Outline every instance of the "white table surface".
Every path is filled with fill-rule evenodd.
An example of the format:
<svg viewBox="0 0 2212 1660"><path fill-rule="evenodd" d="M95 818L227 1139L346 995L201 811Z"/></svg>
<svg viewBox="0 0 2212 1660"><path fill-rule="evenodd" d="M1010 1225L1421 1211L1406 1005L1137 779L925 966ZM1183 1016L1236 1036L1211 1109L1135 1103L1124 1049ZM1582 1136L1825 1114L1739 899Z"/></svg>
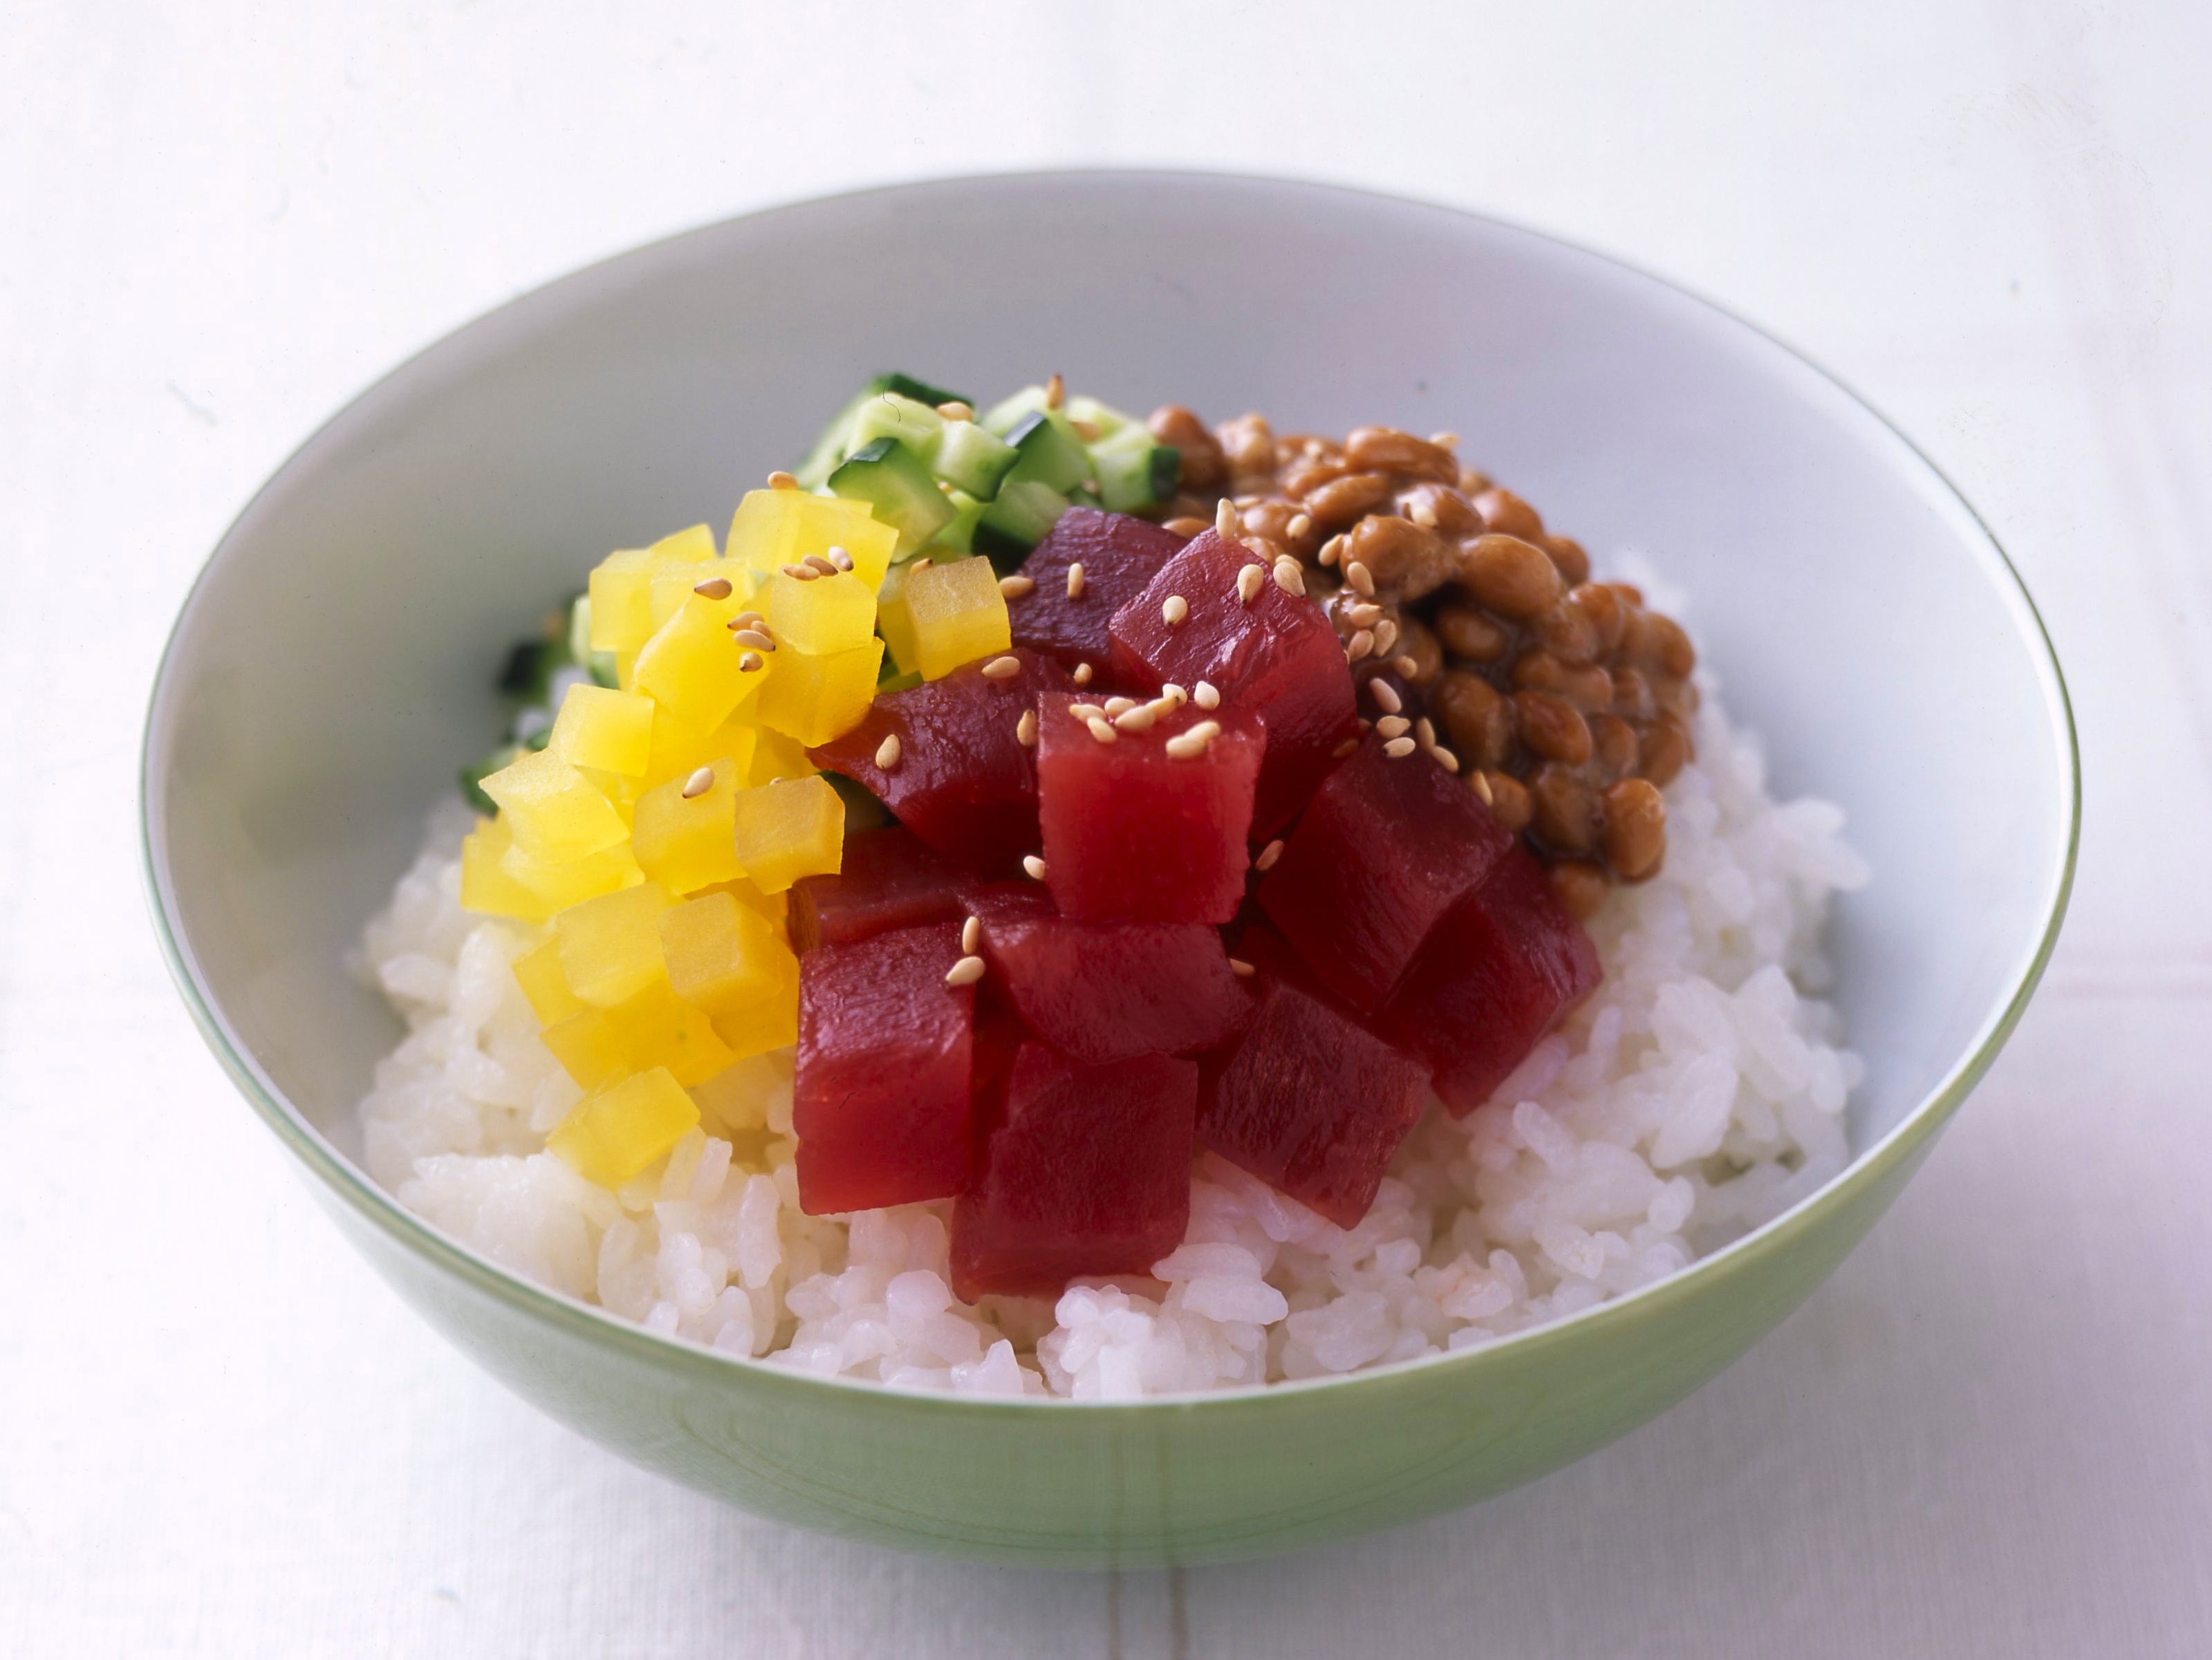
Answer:
<svg viewBox="0 0 2212 1660"><path fill-rule="evenodd" d="M629 6L466 3L63 7L0 5L0 623L17 666L0 725L0 1653L1231 1656L2203 1656L2212 1651L2212 10L2194 0L1863 0L1857 4L1050 5ZM134 769L143 700L162 634L195 568L249 492L313 425L398 359L492 304L608 252L763 203L924 173L1103 160L1205 165L1348 179L1492 210L1619 252L1723 300L1831 365L1903 423L1988 516L2041 601L2074 687L2087 773L2087 840L2072 918L2046 987L1996 1068L1890 1219L1802 1312L1689 1403L1582 1464L1469 1513L1285 1561L1115 1578L969 1569L830 1542L741 1516L621 1464L512 1399L429 1334L341 1243L197 1039L155 955L135 874Z"/></svg>

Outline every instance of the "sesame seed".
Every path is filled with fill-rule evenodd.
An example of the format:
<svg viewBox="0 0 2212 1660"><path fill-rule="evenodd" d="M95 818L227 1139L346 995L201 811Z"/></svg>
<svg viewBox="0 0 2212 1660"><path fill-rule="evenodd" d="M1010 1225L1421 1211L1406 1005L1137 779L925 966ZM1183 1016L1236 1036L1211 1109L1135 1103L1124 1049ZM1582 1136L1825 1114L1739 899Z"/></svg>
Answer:
<svg viewBox="0 0 2212 1660"><path fill-rule="evenodd" d="M1387 654L1397 642L1400 627L1395 621L1386 617L1374 624L1376 655Z"/></svg>
<svg viewBox="0 0 2212 1660"><path fill-rule="evenodd" d="M1344 568L1345 579L1364 598L1372 599L1375 590L1375 584L1371 573L1364 562L1355 559L1348 562Z"/></svg>
<svg viewBox="0 0 2212 1660"><path fill-rule="evenodd" d="M1241 527L1240 518L1236 505L1225 496L1218 505L1215 526L1216 532L1224 539L1234 539L1238 536Z"/></svg>
<svg viewBox="0 0 2212 1660"><path fill-rule="evenodd" d="M1087 420L1078 419L1071 421L1071 424L1078 435L1085 444L1095 443L1101 435L1101 430L1096 423Z"/></svg>
<svg viewBox="0 0 2212 1660"><path fill-rule="evenodd" d="M1398 673L1408 678L1413 678L1419 672L1419 665L1417 660L1410 655L1401 655L1395 659L1393 666Z"/></svg>
<svg viewBox="0 0 2212 1660"><path fill-rule="evenodd" d="M785 471L778 470L771 472L768 477L768 487L772 489L783 490L797 489L799 486L795 475Z"/></svg>
<svg viewBox="0 0 2212 1660"><path fill-rule="evenodd" d="M1188 617L1188 607L1187 600L1180 594L1172 594L1163 603L1162 614L1164 621L1170 627L1179 626Z"/></svg>
<svg viewBox="0 0 2212 1660"><path fill-rule="evenodd" d="M1240 604L1249 606L1257 596L1267 579L1264 568L1257 564L1247 564L1240 570L1237 587Z"/></svg>
<svg viewBox="0 0 2212 1660"><path fill-rule="evenodd" d="M738 661L738 669L741 673L757 672L764 666L764 660L757 651L748 650L742 654Z"/></svg>
<svg viewBox="0 0 2212 1660"><path fill-rule="evenodd" d="M1344 536L1340 533L1330 538L1322 547L1317 556L1319 562L1325 567L1334 566L1340 556L1344 543Z"/></svg>
<svg viewBox="0 0 2212 1660"><path fill-rule="evenodd" d="M1118 696L1108 698L1103 706L1103 712L1109 719L1115 718L1128 709L1136 706L1137 699Z"/></svg>
<svg viewBox="0 0 2212 1660"><path fill-rule="evenodd" d="M876 750L874 758L876 766L884 772L892 771L897 767L902 757L902 745L899 736L896 733L886 735Z"/></svg>
<svg viewBox="0 0 2212 1660"><path fill-rule="evenodd" d="M974 420L973 408L963 400L950 400L936 406L937 412L950 422L966 422Z"/></svg>
<svg viewBox="0 0 2212 1660"><path fill-rule="evenodd" d="M772 637L761 628L745 628L736 631L733 637L738 643L758 650L767 652L775 650L775 644Z"/></svg>
<svg viewBox="0 0 2212 1660"><path fill-rule="evenodd" d="M1014 599L1024 597L1034 592L1036 585L1034 579L1025 575L1015 575L1002 578L998 585L1003 598Z"/></svg>
<svg viewBox="0 0 2212 1660"><path fill-rule="evenodd" d="M1048 378L1045 391L1045 402L1048 410L1060 410L1065 400L1065 386L1062 376L1056 372Z"/></svg>
<svg viewBox="0 0 2212 1660"><path fill-rule="evenodd" d="M1206 720L1196 723L1187 730L1185 736L1197 739L1202 743L1210 741L1219 735L1222 728L1218 721Z"/></svg>
<svg viewBox="0 0 2212 1660"><path fill-rule="evenodd" d="M1251 976L1255 971L1253 964L1242 959L1232 958L1227 959L1233 974L1240 978Z"/></svg>
<svg viewBox="0 0 2212 1660"><path fill-rule="evenodd" d="M1340 759L1350 755L1358 748L1359 740L1356 739L1347 739L1338 745L1332 752L1333 757Z"/></svg>
<svg viewBox="0 0 2212 1660"><path fill-rule="evenodd" d="M1089 685L1092 678L1092 667L1088 662L1079 662L1073 672L1071 678L1073 684L1079 687Z"/></svg>
<svg viewBox="0 0 2212 1660"><path fill-rule="evenodd" d="M1374 723L1374 729L1387 739L1400 737L1411 729L1412 723L1401 714L1383 716Z"/></svg>
<svg viewBox="0 0 2212 1660"><path fill-rule="evenodd" d="M1345 614L1356 628L1372 629L1383 615L1381 606L1370 602L1357 602L1346 608Z"/></svg>
<svg viewBox="0 0 2212 1660"><path fill-rule="evenodd" d="M1048 869L1046 862L1040 855L1025 855L1022 861L1022 866L1027 875L1034 880L1042 882L1047 879Z"/></svg>
<svg viewBox="0 0 2212 1660"><path fill-rule="evenodd" d="M1253 867L1263 873L1272 868L1280 857L1285 848L1285 842L1279 838L1270 842L1255 858Z"/></svg>
<svg viewBox="0 0 2212 1660"><path fill-rule="evenodd" d="M1404 705L1397 690L1388 682L1378 678L1368 680L1367 684L1374 702L1389 714L1398 714Z"/></svg>
<svg viewBox="0 0 2212 1660"><path fill-rule="evenodd" d="M1172 707L1179 707L1188 701L1188 694L1176 683L1168 682L1163 684L1157 702L1164 700Z"/></svg>
<svg viewBox="0 0 2212 1660"><path fill-rule="evenodd" d="M1162 711L1153 704L1147 703L1127 708L1113 717L1113 723L1116 729L1126 732L1139 732L1148 729L1158 721Z"/></svg>
<svg viewBox="0 0 2212 1660"><path fill-rule="evenodd" d="M1455 755L1450 751L1440 745L1431 745L1428 751L1432 757L1449 772L1455 774L1460 770L1460 763Z"/></svg>
<svg viewBox="0 0 2212 1660"><path fill-rule="evenodd" d="M1037 741L1037 723L1035 710L1025 710L1017 723L1016 733L1018 743L1025 747L1034 746Z"/></svg>
<svg viewBox="0 0 2212 1660"><path fill-rule="evenodd" d="M1460 441L1460 435L1455 432L1446 430L1434 433L1428 439L1431 443L1445 449L1455 449Z"/></svg>
<svg viewBox="0 0 2212 1660"><path fill-rule="evenodd" d="M817 580L819 574L810 566L801 563L785 564L781 569L781 574L796 581L807 581Z"/></svg>
<svg viewBox="0 0 2212 1660"><path fill-rule="evenodd" d="M839 574L839 569L831 560L821 554L811 554L806 556L804 563L818 575L832 575Z"/></svg>
<svg viewBox="0 0 2212 1660"><path fill-rule="evenodd" d="M1019 660L1011 655L1001 655L984 665L981 672L985 678L999 681L1010 678L1020 673L1021 665Z"/></svg>
<svg viewBox="0 0 2212 1660"><path fill-rule="evenodd" d="M1415 721L1413 730L1421 746L1425 749L1433 749L1437 742L1434 725L1429 718L1423 716Z"/></svg>
<svg viewBox="0 0 2212 1660"><path fill-rule="evenodd" d="M1211 710L1219 707L1220 695L1218 690L1207 681L1200 680L1196 684L1192 695L1194 702L1202 709Z"/></svg>
<svg viewBox="0 0 2212 1660"><path fill-rule="evenodd" d="M1494 792L1486 774L1479 770L1471 775L1470 785L1486 807L1494 805Z"/></svg>
<svg viewBox="0 0 2212 1660"><path fill-rule="evenodd" d="M1194 736L1194 733L1186 733L1167 740L1164 747L1166 753L1170 758L1180 760L1192 759L1202 756L1207 748L1206 741Z"/></svg>
<svg viewBox="0 0 2212 1660"><path fill-rule="evenodd" d="M696 799L711 789L715 781L712 766L702 766L690 775L681 793L683 799L689 800Z"/></svg>
<svg viewBox="0 0 2212 1660"><path fill-rule="evenodd" d="M1087 720L1086 726L1093 738L1102 743L1111 743L1116 740L1117 734L1114 727L1101 717L1093 716Z"/></svg>
<svg viewBox="0 0 2212 1660"><path fill-rule="evenodd" d="M963 925L960 941L963 954L972 956L975 954L980 939L981 923L978 916L971 915L967 916Z"/></svg>
<svg viewBox="0 0 2212 1660"><path fill-rule="evenodd" d="M1073 562L1067 569L1066 581L1066 596L1071 599L1080 598L1084 591L1085 581L1084 569L1080 562Z"/></svg>
<svg viewBox="0 0 2212 1660"><path fill-rule="evenodd" d="M1401 737L1392 740L1384 745L1384 752L1390 759L1402 758L1413 753L1418 745L1412 737Z"/></svg>
<svg viewBox="0 0 2212 1660"><path fill-rule="evenodd" d="M1305 588L1302 568L1296 560L1286 555L1276 559L1273 568L1273 581L1285 592L1299 598L1304 595Z"/></svg>
<svg viewBox="0 0 2212 1660"><path fill-rule="evenodd" d="M1372 730L1376 725L1375 721L1364 717L1355 716L1356 724L1363 733Z"/></svg>
<svg viewBox="0 0 2212 1660"><path fill-rule="evenodd" d="M975 984L983 977L986 971L985 961L979 956L967 953L960 958L945 976L945 983L951 988Z"/></svg>
<svg viewBox="0 0 2212 1660"><path fill-rule="evenodd" d="M1077 720L1086 722L1097 719L1108 718L1109 711L1103 706L1091 702L1078 702L1069 705L1069 713Z"/></svg>
<svg viewBox="0 0 2212 1660"><path fill-rule="evenodd" d="M907 567L907 575L911 577L932 568L933 564L933 559L928 556L921 556L911 561Z"/></svg>
<svg viewBox="0 0 2212 1660"><path fill-rule="evenodd" d="M1347 648L1347 660L1356 663L1370 654L1374 648L1374 635L1370 630L1361 629L1353 633Z"/></svg>
<svg viewBox="0 0 2212 1660"><path fill-rule="evenodd" d="M1302 538L1310 532L1312 526L1310 516L1304 512L1293 515L1285 526L1285 532L1293 538Z"/></svg>
<svg viewBox="0 0 2212 1660"><path fill-rule="evenodd" d="M718 601L728 599L733 591L732 587L727 579L717 577L696 584L692 590L694 593L708 599Z"/></svg>
<svg viewBox="0 0 2212 1660"><path fill-rule="evenodd" d="M854 568L854 562L848 550L841 545L833 545L827 550L827 558L835 569L840 572L851 572Z"/></svg>

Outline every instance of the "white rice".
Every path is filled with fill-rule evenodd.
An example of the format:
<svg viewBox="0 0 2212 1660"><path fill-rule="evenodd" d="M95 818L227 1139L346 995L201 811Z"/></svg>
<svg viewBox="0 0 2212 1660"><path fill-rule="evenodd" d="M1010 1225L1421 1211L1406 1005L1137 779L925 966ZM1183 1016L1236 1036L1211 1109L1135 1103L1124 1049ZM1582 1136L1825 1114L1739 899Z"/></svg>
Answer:
<svg viewBox="0 0 2212 1660"><path fill-rule="evenodd" d="M618 1193L592 1186L543 1149L544 1138L580 1093L545 1050L507 964L540 933L459 910L457 824L445 820L365 936L360 964L410 1025L360 1108L368 1165L376 1179L436 1227L513 1271L673 1337L805 1371L979 1395L1124 1399L1337 1373L1474 1345L1584 1309L1658 1280L1786 1208L1842 1171L1849 1157L1842 1109L1863 1073L1829 1004L1820 939L1830 897L1867 879L1832 804L1770 798L1756 740L1730 729L1710 681L1697 728L1698 758L1668 787L1668 854L1657 879L1613 893L1590 925L1607 972L1599 991L1476 1113L1456 1122L1434 1106L1401 1151L1368 1217L1343 1231L1209 1153L1197 1161L1187 1240L1146 1279L1080 1283L1057 1299L957 1303L947 1286L947 1205L911 1206L832 1220L799 1213L792 1165L790 1051L745 1062L699 1091L705 1121L665 1159Z"/></svg>

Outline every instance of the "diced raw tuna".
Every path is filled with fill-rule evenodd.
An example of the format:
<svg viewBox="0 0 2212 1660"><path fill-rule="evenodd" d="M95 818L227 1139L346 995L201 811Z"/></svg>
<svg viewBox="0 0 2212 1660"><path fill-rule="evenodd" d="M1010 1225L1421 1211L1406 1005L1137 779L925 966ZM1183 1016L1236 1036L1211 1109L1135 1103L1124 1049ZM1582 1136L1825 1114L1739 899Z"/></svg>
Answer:
<svg viewBox="0 0 2212 1660"><path fill-rule="evenodd" d="M818 765L854 780L885 802L898 818L930 848L973 871L1002 869L1039 846L1034 751L1018 741L1020 715L1034 708L1040 694L1068 687L1066 673L1053 660L1018 648L1018 673L993 679L977 665L965 666L935 681L877 698L863 721L838 739L808 751ZM876 763L885 737L899 738L898 757L888 771Z"/></svg>
<svg viewBox="0 0 2212 1660"><path fill-rule="evenodd" d="M1271 580L1263 580L1249 606L1237 595L1238 574L1258 556L1209 529L1192 540L1116 613L1111 626L1116 678L1148 692L1170 681L1188 688L1206 679L1221 692L1224 708L1249 709L1264 719L1267 740L1251 830L1255 838L1270 835L1293 817L1334 763L1333 751L1355 729L1352 680L1334 627L1314 601L1289 593ZM1179 623L1167 621L1168 600L1179 597L1188 609Z"/></svg>
<svg viewBox="0 0 2212 1660"><path fill-rule="evenodd" d="M823 944L848 944L892 929L915 927L934 921L958 921L963 914L960 891L966 875L902 827L892 826L854 833L845 841L839 873L802 878L791 887L788 926L793 947L803 952Z"/></svg>
<svg viewBox="0 0 2212 1660"><path fill-rule="evenodd" d="M1007 1078L1001 1111L988 1136L981 1169L955 1208L950 1249L953 1289L965 1301L989 1293L1055 1296L1077 1276L1142 1274L1181 1243L1188 1219L1192 1136L1200 1069L1191 1061L1153 1055L1094 1067L1077 1065L1034 1041L1020 1047Z"/></svg>
<svg viewBox="0 0 2212 1660"><path fill-rule="evenodd" d="M1241 1043L1205 1062L1195 1139L1201 1144L1344 1228L1354 1227L1370 1208L1390 1159L1418 1118L1428 1096L1428 1065L1376 1035L1323 992L1285 970L1295 954L1261 929L1252 929L1240 946L1257 965L1255 1010Z"/></svg>
<svg viewBox="0 0 2212 1660"><path fill-rule="evenodd" d="M1111 742L1101 742L1072 710L1085 706L1066 696L1048 695L1041 701L1038 760L1040 822L1048 883L1061 912L1083 920L1138 920L1224 923L1232 916L1243 895L1255 792L1272 740L1253 714L1225 708L1209 713L1188 704L1144 731L1119 731ZM1200 754L1178 757L1169 745L1204 721L1221 729Z"/></svg>
<svg viewBox="0 0 2212 1660"><path fill-rule="evenodd" d="M1218 929L1203 924L1085 922L1048 914L1018 914L993 907L987 898L979 904L982 950L990 968L988 982L1034 1033L1077 1063L1095 1066L1151 1053L1190 1055L1230 1043L1250 1017L1249 998L1230 966Z"/></svg>
<svg viewBox="0 0 2212 1660"><path fill-rule="evenodd" d="M1525 849L1512 846L1487 879L1443 916L1414 959L1380 1022L1384 1031L1429 1060L1436 1087L1455 1116L1478 1108L1570 1010L1599 984L1602 973L1595 945L1559 898L1541 867Z"/></svg>
<svg viewBox="0 0 2212 1660"><path fill-rule="evenodd" d="M1487 878L1514 839L1467 787L1423 752L1390 758L1380 734L1372 734L1316 791L1276 863L1259 884L1255 897L1321 984L1359 1012L1371 1012L1383 1005L1431 931L1450 908Z"/></svg>
<svg viewBox="0 0 2212 1660"><path fill-rule="evenodd" d="M1021 574L1035 581L1035 591L1009 603L1013 642L1054 657L1070 670L1085 661L1102 675L1109 670L1110 656L1109 623L1117 608L1142 591L1162 566L1182 548L1185 539L1144 520L1078 505L1064 513L1021 567ZM1079 594L1069 595L1067 569L1079 562L1084 569Z"/></svg>
<svg viewBox="0 0 2212 1660"><path fill-rule="evenodd" d="M964 1188L970 1170L973 988L947 987L944 977L959 955L958 925L940 924L887 932L853 944L820 946L801 958L799 1027L793 1115L800 1206L808 1213L839 1213L951 1196Z"/></svg>

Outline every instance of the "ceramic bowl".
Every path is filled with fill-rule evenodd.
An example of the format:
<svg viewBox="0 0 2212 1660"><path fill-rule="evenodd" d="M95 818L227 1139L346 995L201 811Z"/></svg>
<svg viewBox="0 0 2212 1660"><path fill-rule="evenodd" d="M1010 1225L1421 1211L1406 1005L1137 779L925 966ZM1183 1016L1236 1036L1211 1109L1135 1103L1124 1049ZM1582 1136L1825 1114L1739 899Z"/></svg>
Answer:
<svg viewBox="0 0 2212 1660"><path fill-rule="evenodd" d="M1741 321L1645 274L1522 229L1436 207L1310 185L1185 174L1073 173L934 182L802 204L720 224L611 259L501 307L404 364L330 421L260 490L215 550L177 623L155 690L144 751L145 860L159 927L185 999L218 1055L343 1232L438 1329L526 1399L630 1460L760 1513L841 1535L1012 1564L1196 1562L1303 1546L1464 1505L1556 1468L1666 1409L1745 1351L1826 1276L1894 1198L2018 1020L2055 939L2070 881L2078 807L2073 737L2058 667L2027 595L1985 526L1911 445L1832 379ZM890 367L986 391L1060 372L1080 388L1136 410L1172 397L1217 417L1259 408L1287 430L1382 422L1462 434L1462 452L1538 502L1600 556L1633 544L1689 593L1703 655L1767 745L1776 787L1839 800L1876 878L1834 918L1841 1005L1869 1075L1850 1108L1855 1158L1845 1174L1769 1225L1654 1287L1492 1346L1324 1382L1140 1404L981 1403L805 1377L670 1341L508 1275L405 1213L356 1167L353 1110L397 1025L340 960L414 851L426 810L496 729L486 668L605 551L656 527L720 521L867 375Z"/></svg>

